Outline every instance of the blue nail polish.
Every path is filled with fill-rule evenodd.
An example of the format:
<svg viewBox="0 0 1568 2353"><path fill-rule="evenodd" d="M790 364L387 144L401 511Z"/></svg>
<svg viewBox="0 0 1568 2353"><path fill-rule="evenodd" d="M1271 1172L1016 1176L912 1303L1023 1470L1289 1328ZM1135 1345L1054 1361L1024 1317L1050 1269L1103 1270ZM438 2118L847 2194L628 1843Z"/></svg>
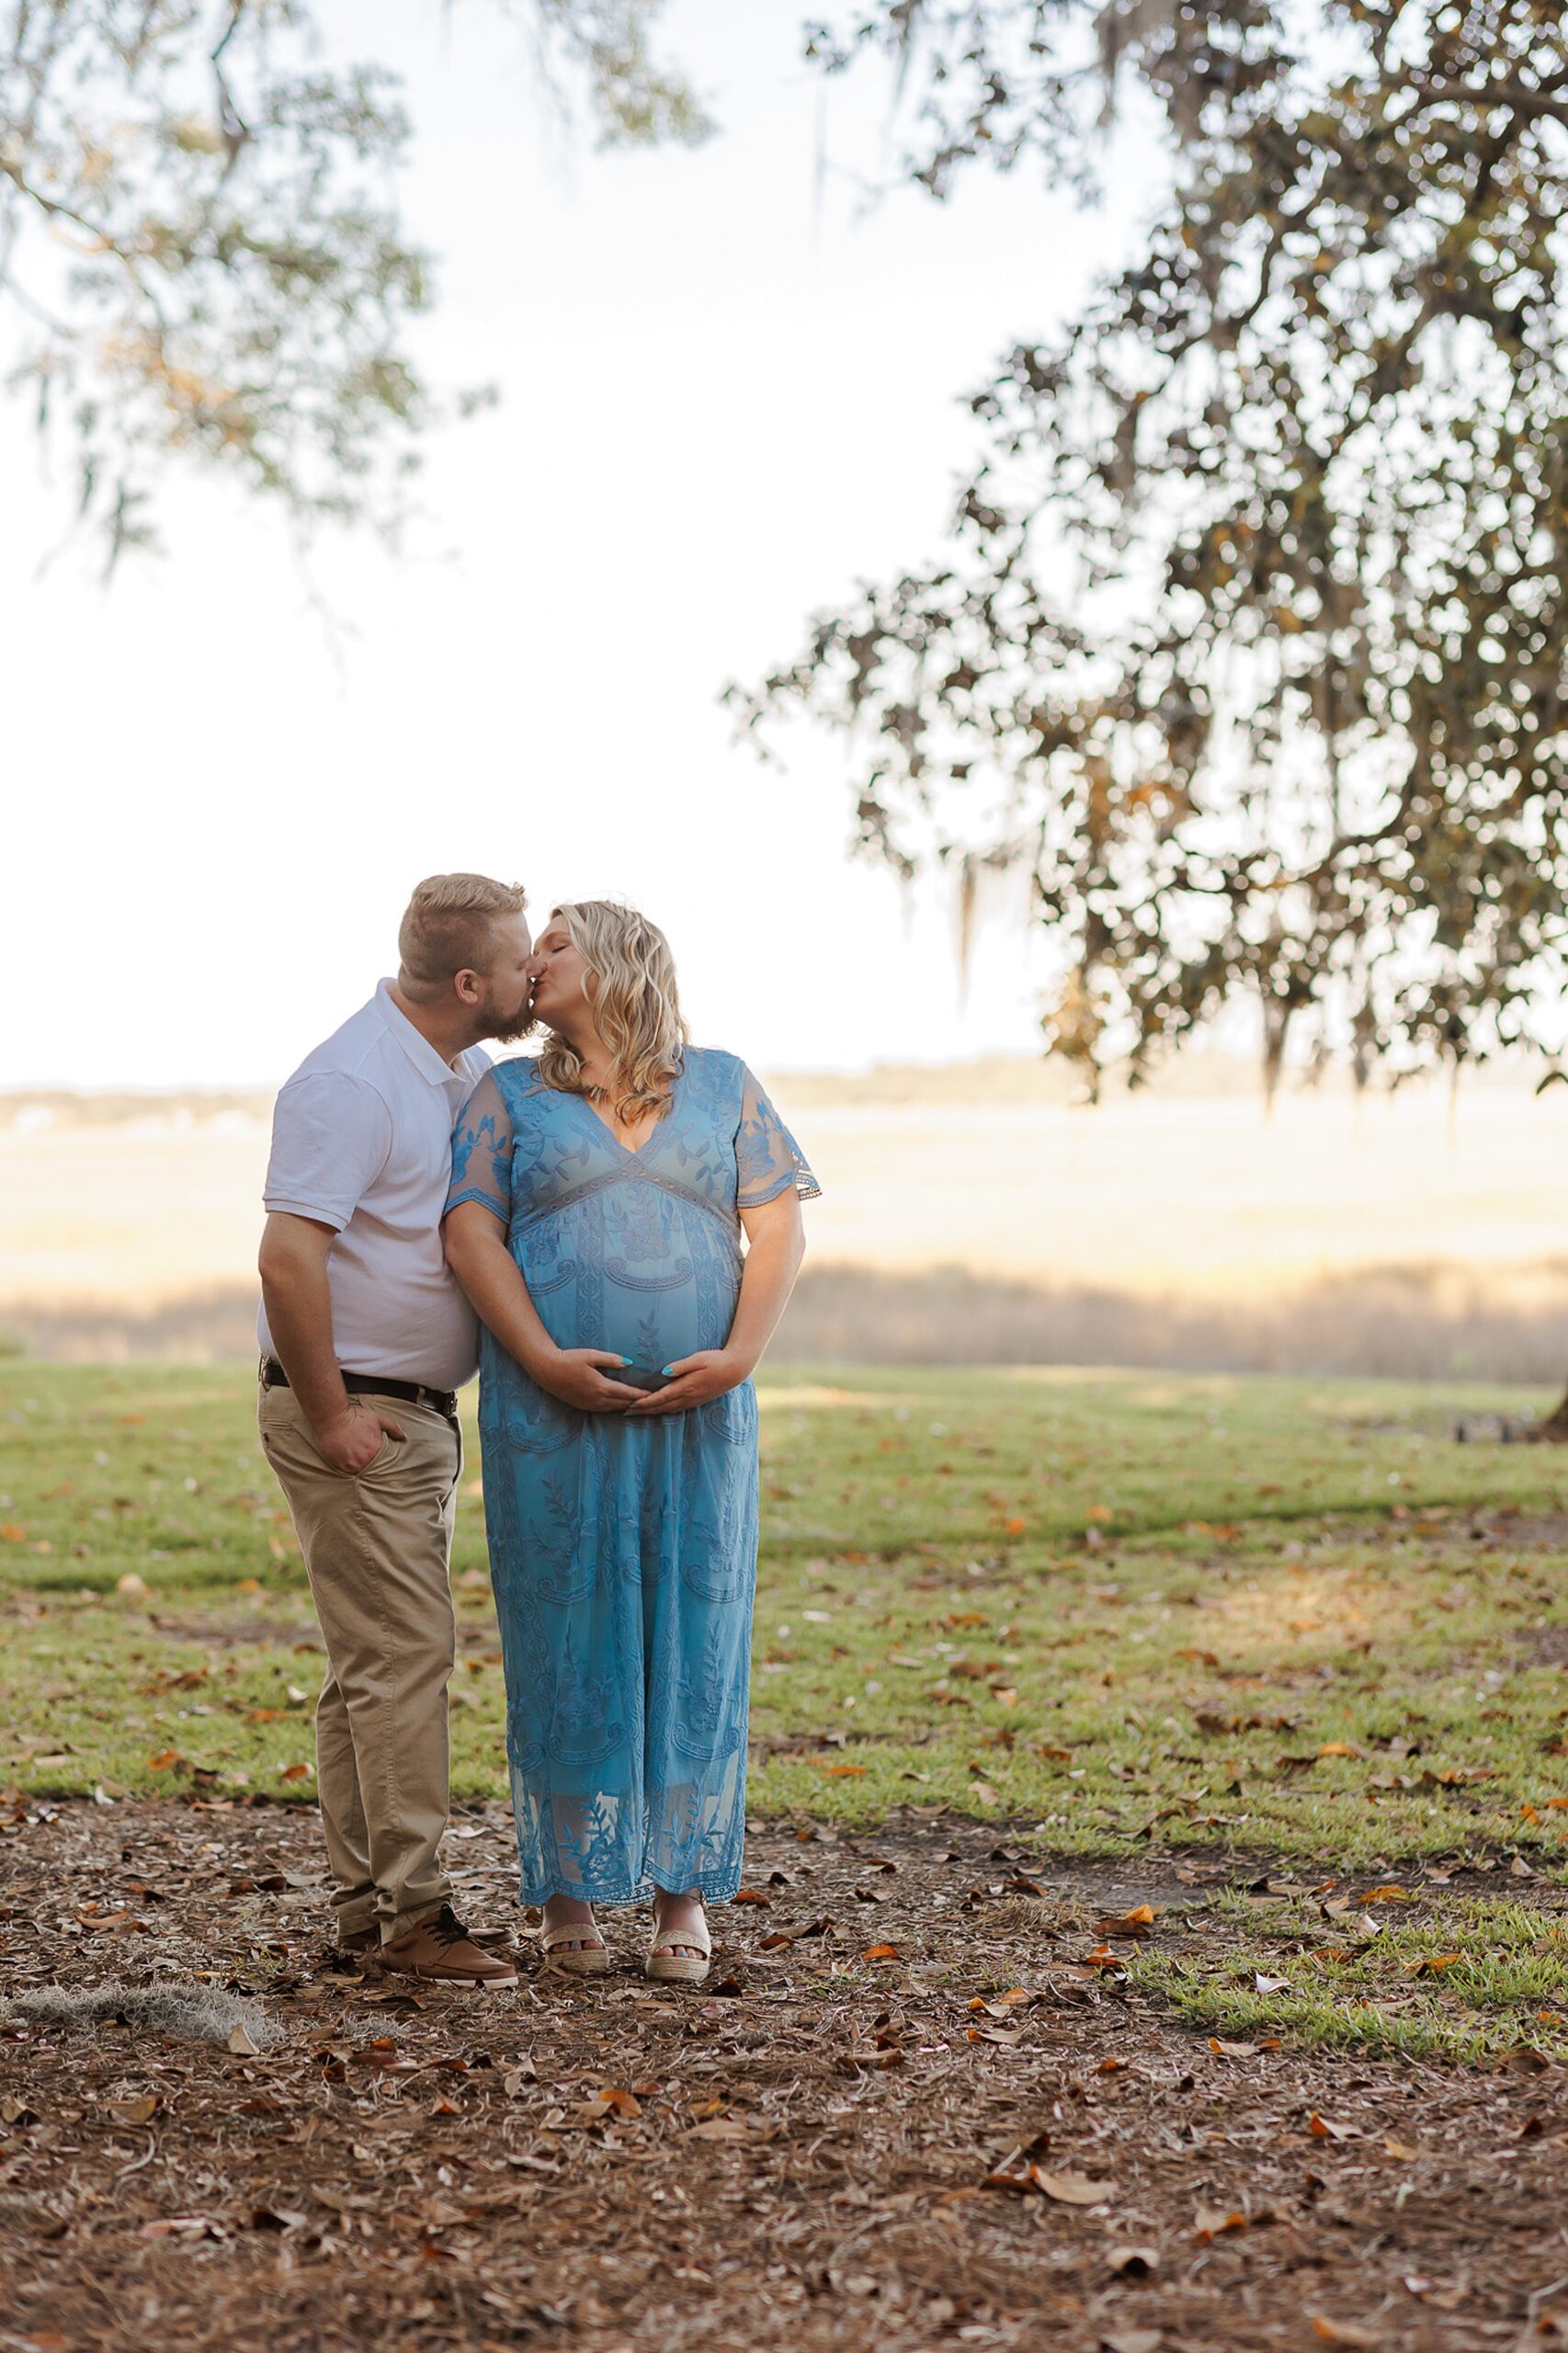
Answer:
<svg viewBox="0 0 1568 2353"><path fill-rule="evenodd" d="M673 1372L673 1366L667 1365L662 1368L662 1377L670 1377Z"/></svg>
<svg viewBox="0 0 1568 2353"><path fill-rule="evenodd" d="M623 1356L619 1358L623 1367L629 1367L631 1365L632 1361L630 1358Z"/></svg>

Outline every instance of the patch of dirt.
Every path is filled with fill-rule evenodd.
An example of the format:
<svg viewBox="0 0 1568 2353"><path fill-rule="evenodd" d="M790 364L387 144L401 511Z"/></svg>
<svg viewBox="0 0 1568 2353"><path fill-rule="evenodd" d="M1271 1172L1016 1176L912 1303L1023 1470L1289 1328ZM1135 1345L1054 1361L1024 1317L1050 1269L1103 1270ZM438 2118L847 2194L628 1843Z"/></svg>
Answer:
<svg viewBox="0 0 1568 2353"><path fill-rule="evenodd" d="M203 1643L219 1648L256 1645L324 1654L324 1643L310 1622L241 1614L231 1617L176 1616L158 1612L152 1621L159 1636L184 1643Z"/></svg>
<svg viewBox="0 0 1568 2353"><path fill-rule="evenodd" d="M0 2245L10 2288L0 2338L10 2353L328 2353L684 2348L913 2353L952 2345L1119 2353L1344 2344L1457 2353L1550 2339L1550 2289L1568 2334L1568 2087L1559 2071L1471 2071L1292 2049L1220 2052L1086 1956L1131 1947L1110 1916L1155 1906L1153 1935L1174 1953L1242 1932L1209 1915L1205 1889L1238 1867L1172 1856L1070 1864L986 1825L928 1818L851 1836L763 1825L747 1845L748 1902L717 1915L714 1975L702 1991L649 1986L640 1974L643 1916L608 1914L612 1973L591 1984L544 1974L525 1938L518 1988L489 1996L362 1977L329 1951L318 1825L306 1813L266 1806L15 1803L0 1827L0 1947L6 1986L197 1984L256 1996L286 2039L262 2054L156 2040L142 2028L11 2025L0 2039ZM449 1847L460 1909L487 1928L512 1917L510 1824L498 1810L458 1823Z"/></svg>
<svg viewBox="0 0 1568 2353"><path fill-rule="evenodd" d="M1568 1623L1560 1622L1528 1630L1521 1640L1520 1647L1524 1663L1529 1665L1568 1669Z"/></svg>

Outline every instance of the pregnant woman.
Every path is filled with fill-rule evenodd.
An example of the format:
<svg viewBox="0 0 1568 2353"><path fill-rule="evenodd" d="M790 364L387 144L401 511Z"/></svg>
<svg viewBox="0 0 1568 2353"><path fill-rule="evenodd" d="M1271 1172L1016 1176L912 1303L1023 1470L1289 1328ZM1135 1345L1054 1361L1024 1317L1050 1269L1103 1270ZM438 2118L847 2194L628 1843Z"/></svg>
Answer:
<svg viewBox="0 0 1568 2353"><path fill-rule="evenodd" d="M486 1518L508 1694L507 1733L523 1902L545 1906L541 1941L550 1965L585 1974L608 1966L592 1906L653 1900L649 1977L700 1983L710 1965L704 1900L728 1900L740 1885L751 1631L757 1533L756 1404L750 1376L784 1308L804 1249L800 1203L820 1190L759 1084L733 1055L688 1046L667 941L643 915L608 901L558 906L535 949L533 1011L548 1033L540 1055L500 1063L480 1082L459 1123L445 1232L449 1259L484 1324L480 1412Z"/></svg>

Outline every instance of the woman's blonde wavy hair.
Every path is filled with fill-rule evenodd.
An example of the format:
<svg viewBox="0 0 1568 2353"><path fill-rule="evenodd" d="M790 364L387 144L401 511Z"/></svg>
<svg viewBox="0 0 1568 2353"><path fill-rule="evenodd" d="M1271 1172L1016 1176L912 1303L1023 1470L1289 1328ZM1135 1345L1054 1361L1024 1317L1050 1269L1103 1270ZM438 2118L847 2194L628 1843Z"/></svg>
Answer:
<svg viewBox="0 0 1568 2353"><path fill-rule="evenodd" d="M689 1032L680 1009L674 960L665 933L634 908L607 899L556 905L550 920L562 923L598 984L592 1000L595 1023L611 1056L611 1081L606 1089L591 1089L584 1085L580 1058L563 1034L548 1031L537 1063L543 1084L559 1091L607 1096L617 1117L628 1126L655 1110L664 1115Z"/></svg>

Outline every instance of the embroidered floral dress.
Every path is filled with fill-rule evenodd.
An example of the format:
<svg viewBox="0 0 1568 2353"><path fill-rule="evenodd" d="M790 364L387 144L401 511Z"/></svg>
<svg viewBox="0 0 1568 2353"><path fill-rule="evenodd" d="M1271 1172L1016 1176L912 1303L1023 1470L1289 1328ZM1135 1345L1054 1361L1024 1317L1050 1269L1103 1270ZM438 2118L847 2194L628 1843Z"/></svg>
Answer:
<svg viewBox="0 0 1568 2353"><path fill-rule="evenodd" d="M540 1904L556 1893L617 1904L646 1897L653 1884L726 1901L740 1885L751 1626L757 1536L756 1404L751 1382L682 1414L642 1419L575 1411L543 1392L487 1331L483 1334L479 1418L489 1546L507 1685L507 1738L524 1903ZM820 1190L755 1076L731 1054L687 1049L665 1114L639 1150L625 1148L584 1098L543 1086L529 1058L500 1063L480 1082L458 1123L449 1207L474 1200L506 1222L508 1245L541 1319L559 1346L606 1347L650 1369L727 1342L744 1266L739 1209L760 1206L792 1187L805 1199Z"/></svg>

